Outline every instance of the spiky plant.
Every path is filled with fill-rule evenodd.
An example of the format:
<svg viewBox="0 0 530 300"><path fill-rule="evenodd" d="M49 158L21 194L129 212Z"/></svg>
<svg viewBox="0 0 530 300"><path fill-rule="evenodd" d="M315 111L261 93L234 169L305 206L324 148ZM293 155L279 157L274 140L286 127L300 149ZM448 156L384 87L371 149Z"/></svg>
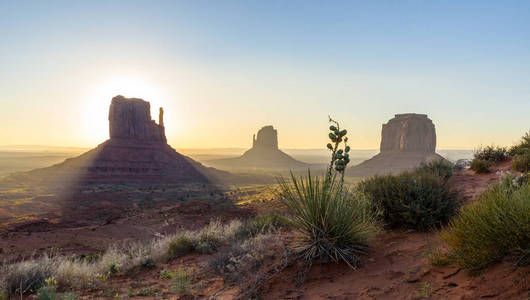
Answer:
<svg viewBox="0 0 530 300"><path fill-rule="evenodd" d="M359 263L359 255L368 249L368 240L375 235L378 231L373 212L368 202L344 188L344 172L349 161L346 130L340 130L339 123L329 118L335 125L330 126L331 133L329 135L331 142L327 146L333 154L325 178L313 177L309 170L307 176L296 178L292 173L290 182L281 177L278 179L280 187L280 197L290 213L287 219L297 233L293 246L294 250L311 264L313 260L318 259L336 262L343 261L353 268ZM345 148L340 150L342 142Z"/></svg>

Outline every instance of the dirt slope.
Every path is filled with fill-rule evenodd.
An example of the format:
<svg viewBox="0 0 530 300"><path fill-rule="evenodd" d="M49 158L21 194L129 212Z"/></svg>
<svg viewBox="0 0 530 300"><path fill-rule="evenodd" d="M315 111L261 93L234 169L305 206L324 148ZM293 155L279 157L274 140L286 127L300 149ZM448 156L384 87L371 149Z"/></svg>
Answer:
<svg viewBox="0 0 530 300"><path fill-rule="evenodd" d="M292 266L274 279L266 283L261 292L260 299L488 299L530 299L530 267L516 268L508 263L500 263L478 276L470 276L464 271L455 266L443 267L432 267L428 262L428 255L437 241L435 233L406 232L399 230L391 230L380 235L374 242L372 250L363 260L364 264L356 271L342 264L326 264L313 266L304 284L295 286L301 266ZM483 175L475 175L473 171L465 170L458 172L453 178L456 188L460 190L466 202L472 201L491 184L498 182L503 174L510 170L510 162L506 162L492 168L492 173Z"/></svg>

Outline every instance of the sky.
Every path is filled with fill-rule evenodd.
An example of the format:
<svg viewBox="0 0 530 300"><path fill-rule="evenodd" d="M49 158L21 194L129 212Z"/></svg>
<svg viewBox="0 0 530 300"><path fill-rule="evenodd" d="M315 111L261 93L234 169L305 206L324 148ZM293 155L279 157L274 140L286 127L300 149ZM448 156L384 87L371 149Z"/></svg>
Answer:
<svg viewBox="0 0 530 300"><path fill-rule="evenodd" d="M510 145L530 129L530 1L157 1L0 1L0 145L18 145L22 144L93 147L108 138L108 108L112 97L118 94L150 100L154 119L159 106L164 106L164 119L169 143L176 148L250 147L254 133L266 124L278 128L280 148L323 148L327 142L328 114L349 130L350 146L355 149L375 149L379 147L382 125L396 114L412 112L428 114L436 126L439 149L472 149L486 144Z"/></svg>

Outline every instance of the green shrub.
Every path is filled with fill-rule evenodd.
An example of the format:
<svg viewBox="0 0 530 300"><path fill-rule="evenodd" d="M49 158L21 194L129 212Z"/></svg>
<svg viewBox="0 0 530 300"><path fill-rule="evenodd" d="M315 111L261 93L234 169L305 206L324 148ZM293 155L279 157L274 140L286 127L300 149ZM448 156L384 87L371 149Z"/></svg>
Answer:
<svg viewBox="0 0 530 300"><path fill-rule="evenodd" d="M518 154L524 154L524 153L529 151L530 149L530 131L528 131L528 132L524 134L519 143L511 147L509 151L509 155L514 156Z"/></svg>
<svg viewBox="0 0 530 300"><path fill-rule="evenodd" d="M344 189L344 172L349 161L349 154L350 148L347 144L346 130L341 130L339 124L330 118L330 122L335 123L330 128L329 139L333 142L326 145L331 152L331 160L325 178L312 177L310 171L306 177L296 178L291 172L291 182L287 182L284 178L279 178L280 190L278 195L289 211L288 222L295 230L297 235L293 242L293 249L310 263L315 259L327 260L337 262L342 260L352 267L359 263L359 255L368 249L367 241L379 231L372 210L367 202ZM340 149L342 143L344 148Z"/></svg>
<svg viewBox="0 0 530 300"><path fill-rule="evenodd" d="M173 289L181 296L188 294L188 290L191 282L189 276L183 269L179 268L178 271L174 277L172 278L173 282Z"/></svg>
<svg viewBox="0 0 530 300"><path fill-rule="evenodd" d="M191 252L195 249L195 245L196 245L192 238L187 235L185 233L175 236L173 239L169 244L168 251L168 255L169 259L173 259L182 256Z"/></svg>
<svg viewBox="0 0 530 300"><path fill-rule="evenodd" d="M471 163L470 169L476 172L477 173L488 173L490 172L489 167L491 167L492 163L489 161L481 159L475 158L474 158Z"/></svg>
<svg viewBox="0 0 530 300"><path fill-rule="evenodd" d="M156 268L156 264L154 260L150 258L148 258L142 262L141 267L147 269L152 269Z"/></svg>
<svg viewBox="0 0 530 300"><path fill-rule="evenodd" d="M441 178L447 181L453 174L454 164L444 159L435 160L430 162L426 164L424 163L420 165L420 167L415 170L416 173L421 175L424 174L431 174Z"/></svg>
<svg viewBox="0 0 530 300"><path fill-rule="evenodd" d="M381 209L382 217L385 222L392 227L400 227L411 228L417 230L426 231L447 221L456 211L459 206L458 194L452 190L449 183L444 179L434 175L426 173L405 172L397 175L376 176L365 180L358 184L358 188L372 203Z"/></svg>
<svg viewBox="0 0 530 300"><path fill-rule="evenodd" d="M273 230L287 225L285 219L276 213L267 213L265 214L257 215L256 217L245 220L244 222L235 233L235 240L241 240L256 236L257 234Z"/></svg>
<svg viewBox="0 0 530 300"><path fill-rule="evenodd" d="M505 161L508 157L508 152L506 148L505 147L493 146L487 146L485 147L481 147L477 150L475 151L474 156L475 159L484 160L490 162L500 162Z"/></svg>
<svg viewBox="0 0 530 300"><path fill-rule="evenodd" d="M171 270L164 269L160 272L162 279L172 279L176 277L176 272Z"/></svg>
<svg viewBox="0 0 530 300"><path fill-rule="evenodd" d="M516 170L522 172L529 172L530 170L530 149L525 150L520 152L513 157L512 167Z"/></svg>
<svg viewBox="0 0 530 300"><path fill-rule="evenodd" d="M515 260L520 263L527 262L530 257L530 184L514 184L511 178L502 183L494 186L485 191L477 202L464 207L459 216L453 218L447 228L442 231L440 236L448 246L448 256L456 263L467 270L475 272L483 269L509 255L516 255Z"/></svg>

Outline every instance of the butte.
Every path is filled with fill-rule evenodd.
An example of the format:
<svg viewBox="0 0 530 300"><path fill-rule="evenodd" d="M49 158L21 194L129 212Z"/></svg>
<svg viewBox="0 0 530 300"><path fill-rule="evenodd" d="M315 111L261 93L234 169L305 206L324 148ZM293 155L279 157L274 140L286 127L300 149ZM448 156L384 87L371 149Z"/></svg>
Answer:
<svg viewBox="0 0 530 300"><path fill-rule="evenodd" d="M253 135L253 143L252 148L246 151L242 156L235 158L229 158L209 161L209 163L214 166L220 168L249 169L296 169L307 168L309 165L293 158L279 149L278 144L278 131L271 126L264 126L258 131L257 135Z"/></svg>
<svg viewBox="0 0 530 300"><path fill-rule="evenodd" d="M109 111L109 139L99 145L95 148L77 157L68 159L59 164L25 173L27 178L36 179L42 183L67 184L120 184L135 183L139 184L206 183L215 183L232 177L230 173L206 167L190 158L180 154L167 144L163 116L164 111L160 107L158 125L151 117L149 102L136 98L128 98L118 95L112 99Z"/></svg>
<svg viewBox="0 0 530 300"><path fill-rule="evenodd" d="M404 171L413 169L423 164L435 160L445 159L435 152L436 148L436 133L434 123L424 114L407 113L405 114L397 114L385 124L383 124L382 129L380 149L380 153L356 166L351 167L347 172L349 176L371 176L379 174L398 173Z"/></svg>

